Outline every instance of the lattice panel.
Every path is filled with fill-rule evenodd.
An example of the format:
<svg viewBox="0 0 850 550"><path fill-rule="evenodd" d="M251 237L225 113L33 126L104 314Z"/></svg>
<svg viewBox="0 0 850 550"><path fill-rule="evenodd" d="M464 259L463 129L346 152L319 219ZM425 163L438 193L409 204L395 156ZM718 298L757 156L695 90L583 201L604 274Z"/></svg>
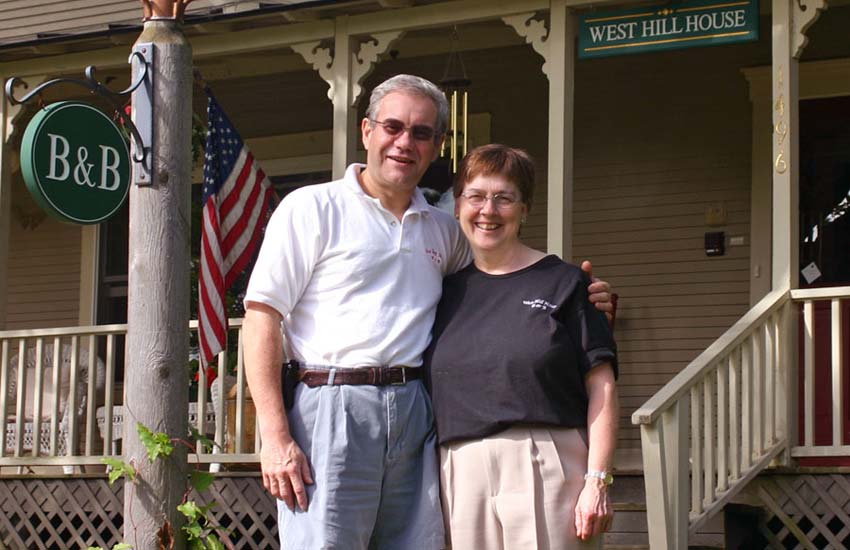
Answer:
<svg viewBox="0 0 850 550"><path fill-rule="evenodd" d="M817 548L844 549L850 548L850 476L835 474L830 475L784 475L760 476L753 484L752 493L757 495L766 511L764 521L760 522L759 531L763 539L764 548L777 549Z"/></svg>
<svg viewBox="0 0 850 550"><path fill-rule="evenodd" d="M113 541L120 540L123 504L121 499L122 487L120 483L111 488L105 479L70 479L66 480L44 479L5 479L0 482L0 538L10 550L59 549L84 549L92 545L111 547Z"/></svg>
<svg viewBox="0 0 850 550"><path fill-rule="evenodd" d="M0 479L0 540L10 550L84 550L89 546L100 546L108 548L123 540L123 484L117 483L111 487L103 476L86 478L48 479ZM255 550L278 549L277 512L275 501L263 490L261 478L254 474L235 477L220 476L203 495L193 495L199 503L217 502L210 512L216 523L230 530L229 537L236 550L248 549Z"/></svg>
<svg viewBox="0 0 850 550"><path fill-rule="evenodd" d="M211 510L218 524L230 530L230 539L236 549L266 550L279 548L277 521L277 510L275 500L263 489L261 477L253 477L218 478L210 489L195 497L197 501L204 504L214 501L218 503Z"/></svg>

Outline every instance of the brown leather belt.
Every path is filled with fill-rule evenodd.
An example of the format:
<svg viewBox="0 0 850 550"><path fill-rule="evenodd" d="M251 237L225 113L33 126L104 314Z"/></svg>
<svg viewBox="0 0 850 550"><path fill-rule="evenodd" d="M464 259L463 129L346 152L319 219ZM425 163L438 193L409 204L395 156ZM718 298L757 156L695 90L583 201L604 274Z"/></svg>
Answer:
<svg viewBox="0 0 850 550"><path fill-rule="evenodd" d="M395 385L402 385L411 380L421 379L423 369L411 367L359 367L357 368L344 368L334 369L333 385L372 385L376 386ZM298 374L299 380L310 387L328 385L331 375L331 370L302 368Z"/></svg>

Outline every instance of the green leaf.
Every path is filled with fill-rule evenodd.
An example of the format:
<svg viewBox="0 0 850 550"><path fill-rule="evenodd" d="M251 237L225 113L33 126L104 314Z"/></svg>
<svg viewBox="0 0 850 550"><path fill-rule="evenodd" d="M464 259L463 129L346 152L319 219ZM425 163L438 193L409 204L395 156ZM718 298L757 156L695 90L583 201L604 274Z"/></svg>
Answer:
<svg viewBox="0 0 850 550"><path fill-rule="evenodd" d="M94 547L90 546L85 550L103 550L103 548L98 546L99 547Z"/></svg>
<svg viewBox="0 0 850 550"><path fill-rule="evenodd" d="M190 482L193 488L198 492L202 492L209 488L214 480L214 475L208 472L197 470L192 470L190 477Z"/></svg>
<svg viewBox="0 0 850 550"><path fill-rule="evenodd" d="M190 425L189 428L190 435L190 439L194 441L202 443L202 448L207 452L213 451L211 450L218 445L214 441L205 435L200 433L195 426Z"/></svg>
<svg viewBox="0 0 850 550"><path fill-rule="evenodd" d="M114 545L112 549L113 550L133 550L133 548L130 544L126 543L119 543L115 545Z"/></svg>
<svg viewBox="0 0 850 550"><path fill-rule="evenodd" d="M200 539L203 533L203 529L198 523L194 522L195 523L190 523L185 526L184 529L189 535L189 540Z"/></svg>
<svg viewBox="0 0 850 550"><path fill-rule="evenodd" d="M153 463L157 458L170 456L174 449L174 446L167 434L160 432L152 432L141 423L137 423L137 429L141 441L147 450L150 462Z"/></svg>
<svg viewBox="0 0 850 550"><path fill-rule="evenodd" d="M136 477L136 471L132 465L119 459L104 457L100 459L102 463L110 467L111 469L108 475L109 483L111 485L123 476L127 477L130 481L134 481Z"/></svg>
<svg viewBox="0 0 850 550"><path fill-rule="evenodd" d="M205 514L205 510L197 505L194 501L188 501L184 503L177 506L178 511L179 511L191 521L197 521L198 517L203 517Z"/></svg>
<svg viewBox="0 0 850 550"><path fill-rule="evenodd" d="M206 542L208 550L225 550L225 547L219 539L215 534L209 534Z"/></svg>

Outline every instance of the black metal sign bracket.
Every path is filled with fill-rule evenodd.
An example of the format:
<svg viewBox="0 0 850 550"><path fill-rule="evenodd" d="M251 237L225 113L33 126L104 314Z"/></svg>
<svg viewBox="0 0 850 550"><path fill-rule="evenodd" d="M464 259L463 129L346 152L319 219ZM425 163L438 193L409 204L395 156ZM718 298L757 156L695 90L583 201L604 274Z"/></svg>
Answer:
<svg viewBox="0 0 850 550"><path fill-rule="evenodd" d="M123 126L129 130L131 137L131 157L137 165L133 178L135 184L141 186L151 185L153 174L151 149L153 133L153 77L154 47L152 43L141 43L135 45L128 61L132 67L134 80L128 88L119 92L112 91L97 79L95 66L91 65L85 68L85 79L65 78L57 78L44 82L18 99L14 94L15 88L20 85L26 88L26 83L18 77L11 77L5 84L5 94L12 105L25 103L38 96L40 92L55 85L69 83L84 87L104 98L112 105ZM132 104L133 116L127 115L119 99L135 92Z"/></svg>

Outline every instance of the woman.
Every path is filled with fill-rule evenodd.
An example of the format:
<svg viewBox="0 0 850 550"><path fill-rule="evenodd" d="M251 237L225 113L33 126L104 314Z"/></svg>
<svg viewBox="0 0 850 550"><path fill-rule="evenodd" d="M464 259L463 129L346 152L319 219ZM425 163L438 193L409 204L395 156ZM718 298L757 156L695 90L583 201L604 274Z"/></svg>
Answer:
<svg viewBox="0 0 850 550"><path fill-rule="evenodd" d="M615 346L605 318L587 299L588 277L578 268L522 244L518 235L531 205L534 180L533 160L523 151L495 144L476 148L463 161L455 182L456 214L474 253L474 264L445 279L431 345L426 355L440 444L443 509L448 535L455 549L560 549L597 548L613 517L608 492L618 417Z"/></svg>

